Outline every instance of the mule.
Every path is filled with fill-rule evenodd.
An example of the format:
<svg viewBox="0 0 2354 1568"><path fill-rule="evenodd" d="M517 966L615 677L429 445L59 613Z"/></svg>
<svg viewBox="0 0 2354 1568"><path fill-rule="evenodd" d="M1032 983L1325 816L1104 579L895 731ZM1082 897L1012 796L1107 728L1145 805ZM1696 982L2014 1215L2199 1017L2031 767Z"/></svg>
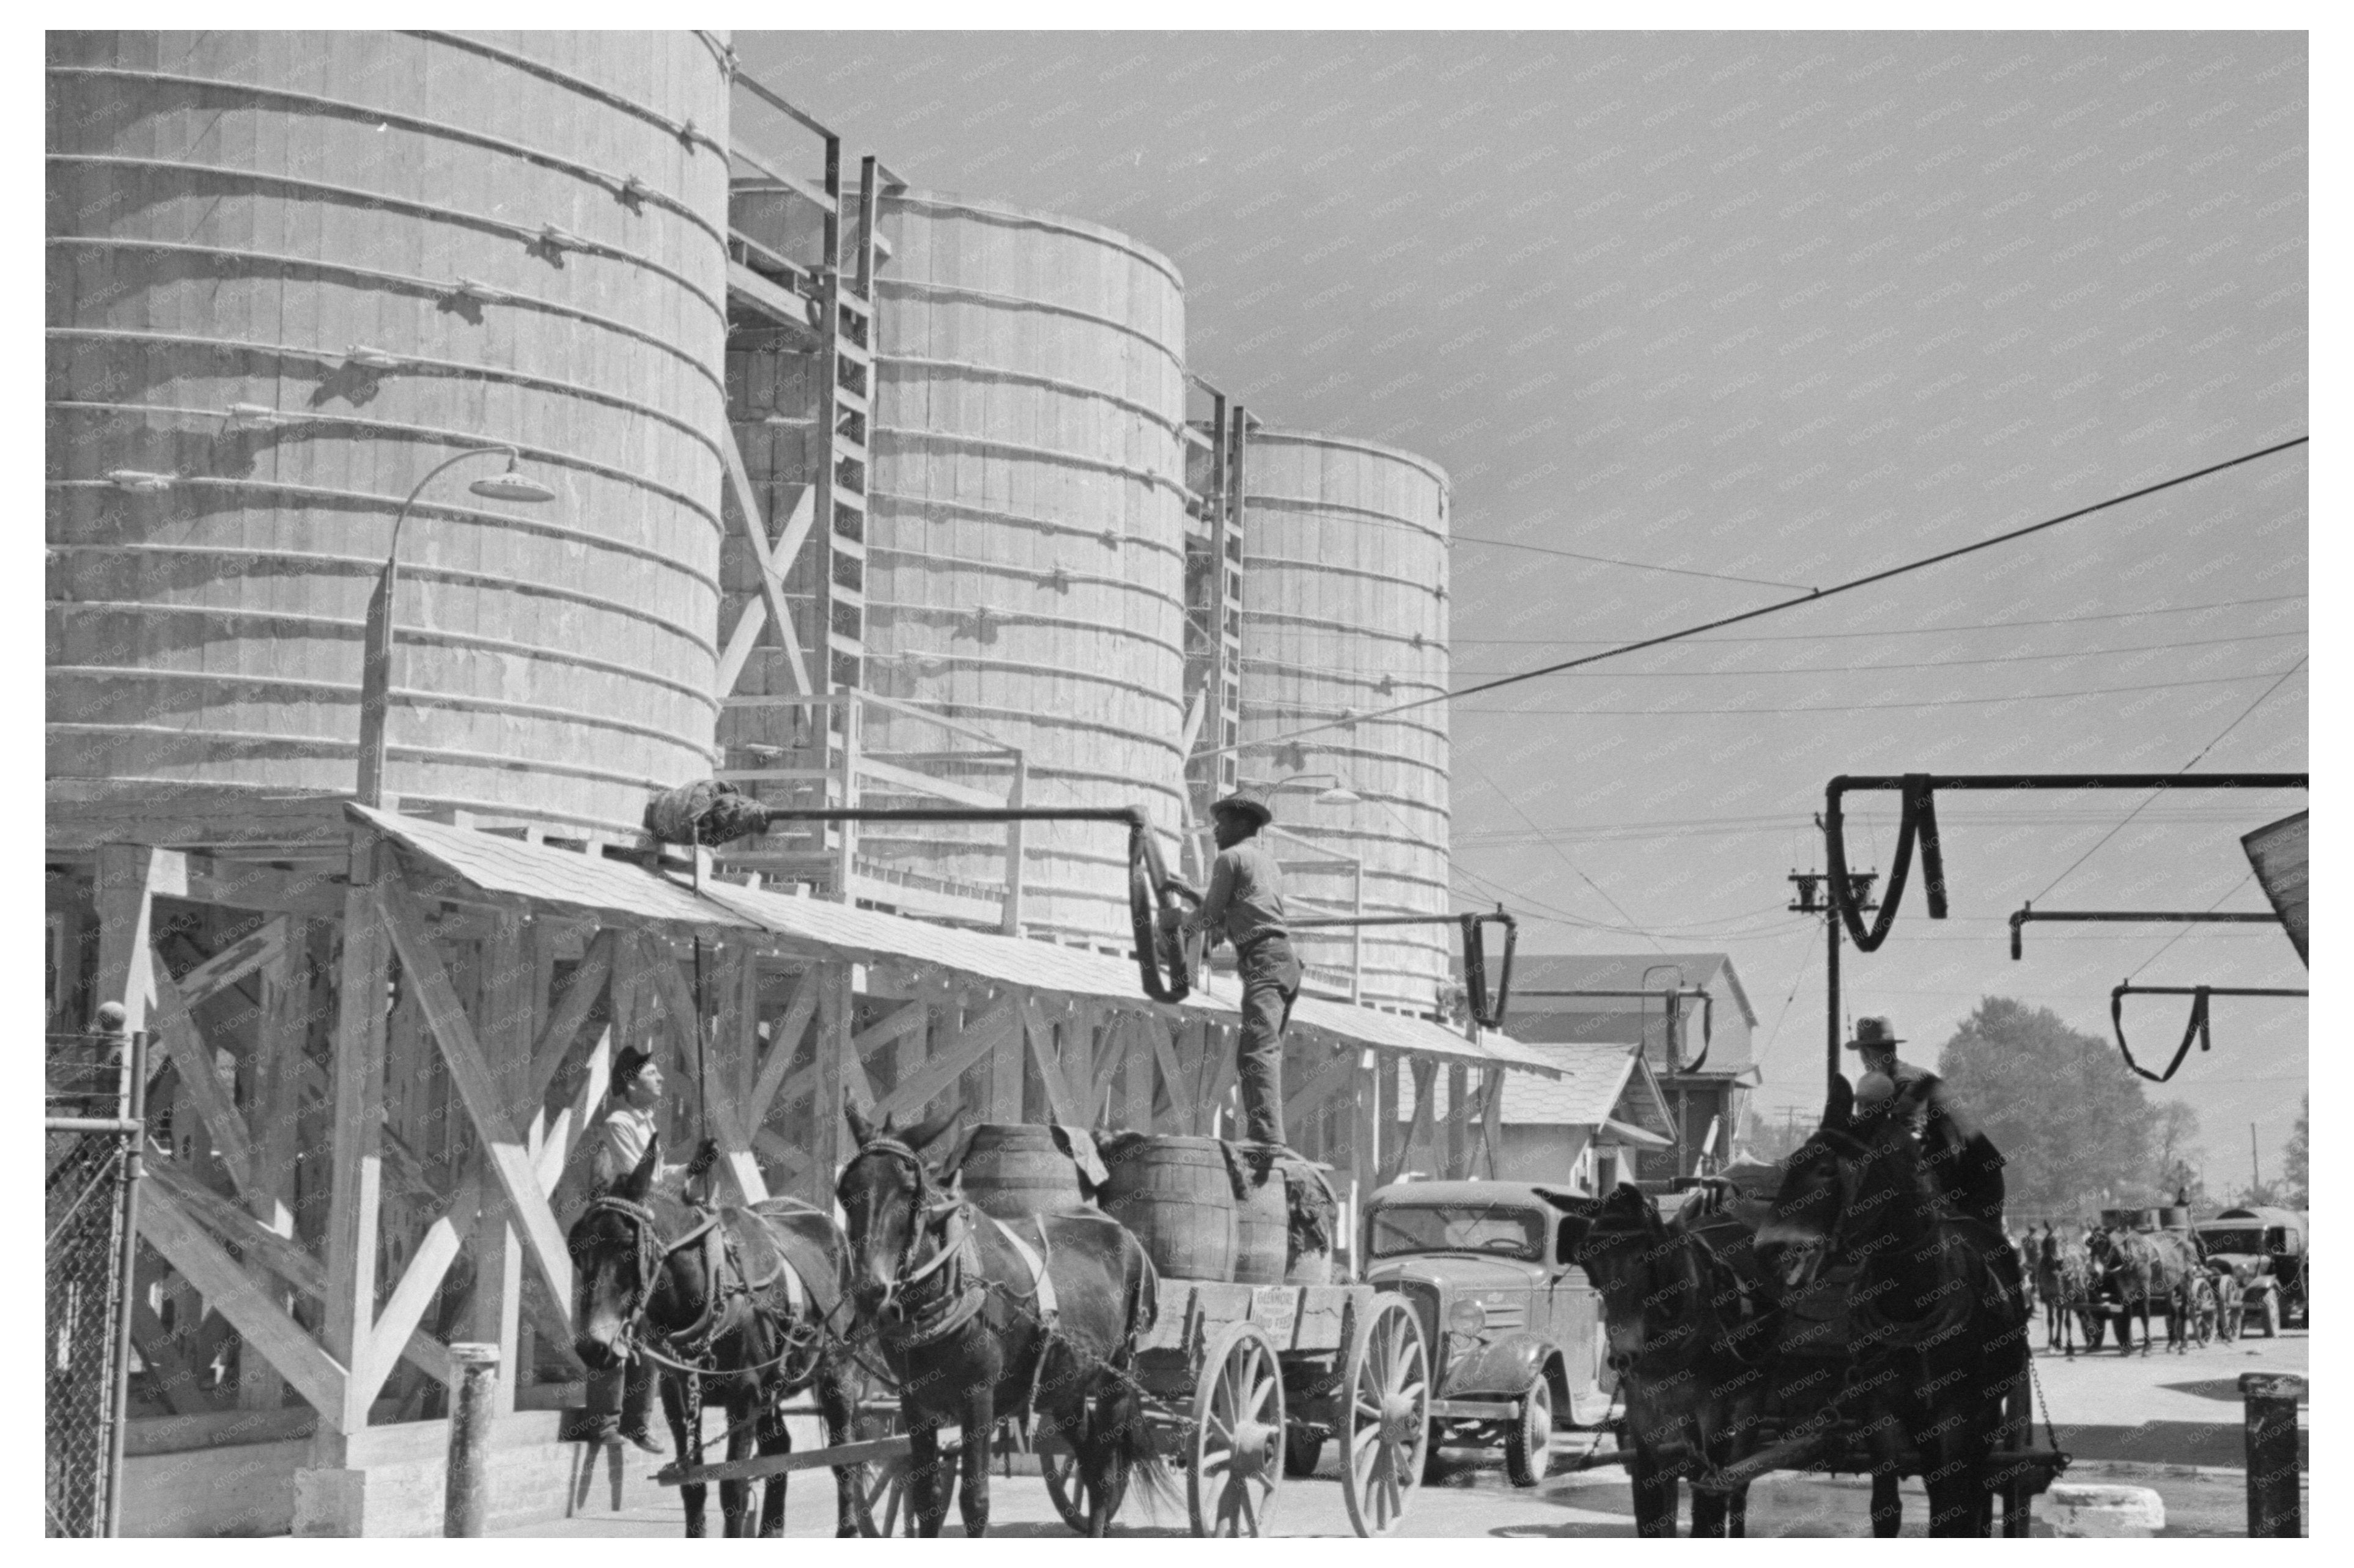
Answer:
<svg viewBox="0 0 2354 1568"><path fill-rule="evenodd" d="M2104 1229L2096 1234L2091 1247L2097 1293L2105 1296L2115 1308L2120 1354L2131 1354L2130 1322L2137 1315L2142 1329L2142 1355L2149 1355L2152 1340L2150 1319L2154 1304L2168 1324L2169 1351L2187 1354L2190 1347L2190 1323L2196 1306L2194 1294L2203 1269L2196 1248L2187 1239L2172 1234Z"/></svg>
<svg viewBox="0 0 2354 1568"><path fill-rule="evenodd" d="M1070 1210L1005 1224L981 1213L933 1171L921 1152L948 1128L953 1112L895 1134L888 1118L878 1127L850 1106L844 1111L858 1147L836 1185L849 1241L855 1342L874 1342L899 1389L904 1426L910 1441L909 1500L918 1534L938 1536L949 1507L938 1439L943 1425L958 1425L963 1437L955 1489L968 1536L985 1535L991 1517L988 1462L1000 1417L1034 1415L1054 1427L1073 1453L1089 1536L1102 1536L1132 1481L1149 1499L1172 1496L1168 1467L1145 1422L1142 1391L1129 1371L1136 1340L1156 1320L1158 1277L1140 1242L1116 1221L1093 1210Z"/></svg>
<svg viewBox="0 0 2354 1568"><path fill-rule="evenodd" d="M1701 1480L1754 1451L1767 1403L1768 1382L1764 1366L1771 1329L1761 1281L1724 1255L1727 1246L1747 1253L1747 1231L1735 1220L1704 1227L1681 1213L1671 1225L1635 1187L1623 1183L1599 1202L1572 1256L1601 1294L1609 1366L1617 1375L1633 1452L1628 1463L1638 1536L1672 1539L1677 1533L1680 1480ZM1746 1484L1726 1490L1694 1486L1691 1534L1695 1537L1745 1536Z"/></svg>
<svg viewBox="0 0 2354 1568"><path fill-rule="evenodd" d="M2069 1360L2076 1354L2077 1330L2081 1323L2087 1349L2097 1348L2099 1341L2094 1336L2094 1297L2092 1264L2084 1247L2073 1242L2060 1245L2056 1266L2048 1269L2042 1298L2048 1350L2060 1349Z"/></svg>
<svg viewBox="0 0 2354 1568"><path fill-rule="evenodd" d="M704 1403L714 1398L728 1414L727 1459L790 1453L792 1444L780 1411L785 1400L813 1386L831 1444L848 1442L855 1419L850 1367L829 1351L826 1326L843 1313L848 1284L847 1249L831 1216L791 1199L700 1212L652 1189L661 1150L656 1138L637 1167L591 1200L567 1236L576 1275L575 1351L592 1372L610 1371L631 1356L648 1356L659 1369L658 1386L680 1464L702 1463ZM751 1517L748 1481L719 1483L725 1536L782 1534L787 1477L768 1476L757 1520ZM837 1536L858 1535L859 1472L837 1469ZM688 1538L705 1536L706 1485L679 1487Z"/></svg>
<svg viewBox="0 0 2354 1568"><path fill-rule="evenodd" d="M2026 1318L2014 1255L1997 1227L1951 1215L1925 1168L1918 1141L1900 1116L1853 1120L1851 1090L1837 1082L1818 1131L1788 1159L1780 1192L1755 1240L1760 1261L1781 1276L1786 1292L1806 1288L1835 1256L1851 1260L1855 1272L1848 1295L1848 1327L1854 1366L1846 1396L1862 1399L1874 1473L1874 1534L1893 1536L1893 1482L1908 1447L1928 1490L1931 1535L1973 1537L1991 1531L1994 1453L2009 1429L2008 1401L2027 1374ZM2009 1490L2009 1522L2024 1520L2018 1491Z"/></svg>

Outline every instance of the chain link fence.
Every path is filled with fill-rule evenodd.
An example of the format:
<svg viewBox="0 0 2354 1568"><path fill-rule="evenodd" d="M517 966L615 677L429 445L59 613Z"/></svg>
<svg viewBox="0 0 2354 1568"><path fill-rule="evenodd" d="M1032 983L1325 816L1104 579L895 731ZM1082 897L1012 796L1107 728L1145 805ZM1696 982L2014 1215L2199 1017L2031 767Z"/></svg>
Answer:
<svg viewBox="0 0 2354 1568"><path fill-rule="evenodd" d="M143 1035L49 1035L45 1060L45 1533L79 1538L111 1535L118 1514L127 1373L129 1299L146 1043Z"/></svg>

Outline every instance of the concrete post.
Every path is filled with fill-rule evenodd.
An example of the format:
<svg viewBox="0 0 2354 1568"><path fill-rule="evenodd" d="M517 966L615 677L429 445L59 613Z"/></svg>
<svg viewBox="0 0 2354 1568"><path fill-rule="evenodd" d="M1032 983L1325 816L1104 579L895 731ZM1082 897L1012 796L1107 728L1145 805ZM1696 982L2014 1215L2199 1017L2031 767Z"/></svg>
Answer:
<svg viewBox="0 0 2354 1568"><path fill-rule="evenodd" d="M2308 1387L2305 1377L2293 1374L2252 1372L2240 1375L2239 1385L2243 1400L2248 1533L2249 1538L2296 1537L2302 1535L2297 1404Z"/></svg>
<svg viewBox="0 0 2354 1568"><path fill-rule="evenodd" d="M443 1536L474 1538L483 1535L489 1492L488 1471L493 1420L498 1404L501 1353L497 1344L464 1342L451 1344L448 1351L460 1381L452 1403L447 1456Z"/></svg>

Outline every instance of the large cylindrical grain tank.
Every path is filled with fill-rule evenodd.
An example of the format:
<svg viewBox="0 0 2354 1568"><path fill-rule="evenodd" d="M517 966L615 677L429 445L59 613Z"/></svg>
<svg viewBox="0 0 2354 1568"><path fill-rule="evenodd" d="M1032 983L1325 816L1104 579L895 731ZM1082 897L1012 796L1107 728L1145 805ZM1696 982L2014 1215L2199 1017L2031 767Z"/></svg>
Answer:
<svg viewBox="0 0 2354 1568"><path fill-rule="evenodd" d="M1445 702L1287 740L1297 730L1445 693L1448 670L1448 478L1430 461L1368 440L1262 429L1250 433L1244 465L1241 721L1244 780L1272 784L1307 774L1272 796L1278 826L1337 853L1363 858L1363 910L1377 915L1447 913L1449 857L1448 721ZM1447 927L1376 927L1363 930L1363 1000L1371 1005L1426 1011L1446 974L1453 937ZM1356 897L1355 874L1329 860L1288 872L1286 887L1299 915L1349 913ZM1299 954L1317 980L1346 989L1353 944L1348 931L1309 931L1295 933ZM1278 858L1314 861L1316 852L1276 837ZM1337 784L1359 798L1352 803L1318 800Z"/></svg>
<svg viewBox="0 0 2354 1568"><path fill-rule="evenodd" d="M728 85L715 39L681 33L53 33L48 36L48 770L52 800L141 792L217 800L355 788L364 614L405 496L437 463L470 449L510 444L555 500L535 506L471 493L505 460L472 457L429 482L405 524L387 788L406 800L515 820L633 831L646 791L711 769L722 467Z"/></svg>
<svg viewBox="0 0 2354 1568"><path fill-rule="evenodd" d="M877 272L878 331L867 568L867 687L978 728L1026 752L1029 805L1143 805L1164 832L1180 825L1183 589L1182 283L1171 262L1125 235L1090 223L949 195L909 191L885 198L880 226L895 252ZM1129 942L1124 837L1105 825L1039 823L1025 832L1024 926L1054 938L1124 947ZM859 841L862 857L972 884L1002 880L1002 829L893 833L869 825ZM869 755L939 753L946 738L936 727L875 710L864 737ZM1002 771L972 775L976 787L1002 789Z"/></svg>

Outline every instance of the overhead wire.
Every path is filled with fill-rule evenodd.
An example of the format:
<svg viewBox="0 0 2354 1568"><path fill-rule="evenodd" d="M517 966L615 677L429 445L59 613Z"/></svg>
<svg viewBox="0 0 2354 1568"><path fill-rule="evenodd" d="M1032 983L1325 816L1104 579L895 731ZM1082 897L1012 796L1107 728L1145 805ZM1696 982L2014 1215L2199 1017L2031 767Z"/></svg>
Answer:
<svg viewBox="0 0 2354 1568"><path fill-rule="evenodd" d="M1276 736L1258 737L1250 744L1267 745L1394 715L1546 676L1813 603L2002 545L2306 444L2310 437L2299 436L2023 526L1811 591L1800 599L1781 600L1587 655L1497 678L1447 694L1421 698L1313 725ZM1196 756L1216 755L1240 747L1240 742L1197 751Z"/></svg>
<svg viewBox="0 0 2354 1568"><path fill-rule="evenodd" d="M2077 659L2235 644L2307 636L2306 629L2274 632L2244 633L2233 636L2115 648L2095 648L1995 656L1873 664L1749 669L1728 668L1685 671L1666 670L1600 672L1592 678L1711 679L1724 676L1763 676L1824 673L1859 673Z"/></svg>
<svg viewBox="0 0 2354 1568"><path fill-rule="evenodd" d="M1731 716L1745 715L1912 710L2098 696L2242 683L2266 678L2273 672L2255 672L2247 674L2048 693L2027 693L1985 697L1926 699L1910 702L1746 707L1709 709L1675 707L1584 709L1500 707L1455 709L1458 715L1497 715L1511 716ZM1360 715L1360 722L1377 715Z"/></svg>
<svg viewBox="0 0 2354 1568"><path fill-rule="evenodd" d="M1695 645L1727 645L1775 641L1808 641L1840 639L1874 639L2104 621L2306 600L2308 594L2289 594L2137 610L2001 621L1958 623L1948 626L1902 627L1876 630L1756 635L1742 637L1688 639ZM1615 646L1623 639L1508 638L1451 637L1450 645Z"/></svg>
<svg viewBox="0 0 2354 1568"><path fill-rule="evenodd" d="M2043 898L2167 791L2162 789L2151 790L2137 806L2034 896L2037 900ZM2186 772L2267 701L2275 691L2306 664L2310 654L2301 657L2210 741L2177 773Z"/></svg>
<svg viewBox="0 0 2354 1568"><path fill-rule="evenodd" d="M1456 534L1450 536L1450 542L1487 547L1514 549L1607 566L1711 579L1753 586L1811 589L1812 586L1649 563L1643 563L1548 546Z"/></svg>
<svg viewBox="0 0 2354 1568"><path fill-rule="evenodd" d="M1639 926L1609 894L1572 862L1558 843L1549 837L1544 837L1543 842L1570 870L1597 893L1627 924L1664 954L1666 948L1648 929ZM1543 835L1543 831L1518 803L1501 789L1483 769L1473 764L1471 769L1480 781L1504 800L1529 829Z"/></svg>

